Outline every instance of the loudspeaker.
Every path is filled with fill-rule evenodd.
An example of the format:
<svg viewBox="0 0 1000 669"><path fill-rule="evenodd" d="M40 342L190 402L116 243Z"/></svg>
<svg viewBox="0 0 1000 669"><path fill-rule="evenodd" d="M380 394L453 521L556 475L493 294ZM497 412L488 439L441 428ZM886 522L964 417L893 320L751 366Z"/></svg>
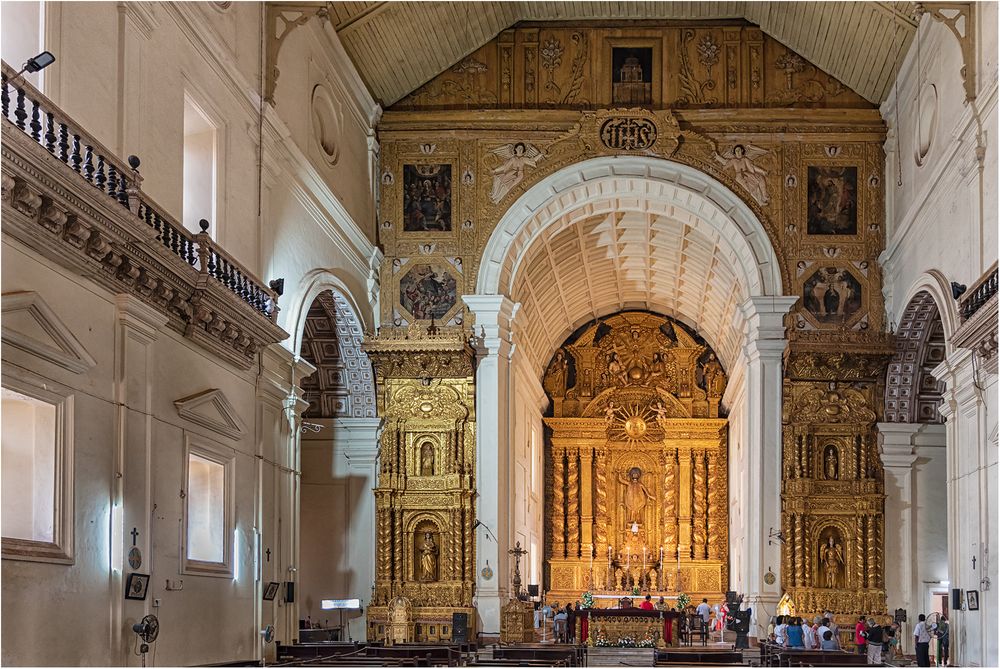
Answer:
<svg viewBox="0 0 1000 669"><path fill-rule="evenodd" d="M530 584L526 586L529 597L535 597L539 596L539 584Z"/></svg>
<svg viewBox="0 0 1000 669"><path fill-rule="evenodd" d="M951 591L951 606L952 610L958 611L962 609L962 590L954 587Z"/></svg>
<svg viewBox="0 0 1000 669"><path fill-rule="evenodd" d="M468 642L469 631L468 628L468 621L469 617L468 613L460 612L453 612L452 621L452 633L451 637L453 642Z"/></svg>
<svg viewBox="0 0 1000 669"><path fill-rule="evenodd" d="M285 585L286 589L285 596L285 601L288 603L294 603L295 591L295 582L286 582Z"/></svg>

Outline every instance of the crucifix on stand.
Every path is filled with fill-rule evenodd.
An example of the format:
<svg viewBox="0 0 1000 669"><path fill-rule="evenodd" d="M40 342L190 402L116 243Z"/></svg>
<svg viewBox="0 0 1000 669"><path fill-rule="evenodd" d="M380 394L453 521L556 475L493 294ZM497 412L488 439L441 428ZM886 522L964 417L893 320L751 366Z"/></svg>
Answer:
<svg viewBox="0 0 1000 669"><path fill-rule="evenodd" d="M512 582L515 598L521 599L521 577L519 565L521 556L526 555L528 551L522 548L519 541L517 541L514 549L507 550L509 554L514 556L515 562L514 572Z"/></svg>

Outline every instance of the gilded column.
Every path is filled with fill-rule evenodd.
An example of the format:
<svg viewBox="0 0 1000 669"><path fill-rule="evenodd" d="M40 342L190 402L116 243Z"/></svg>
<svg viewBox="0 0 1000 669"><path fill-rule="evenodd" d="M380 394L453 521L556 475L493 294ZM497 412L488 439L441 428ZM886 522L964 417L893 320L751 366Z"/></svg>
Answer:
<svg viewBox="0 0 1000 669"><path fill-rule="evenodd" d="M692 465L691 458L692 452L688 449L679 450L678 516L679 526L678 550L681 558L691 558L692 520L691 496L692 492Z"/></svg>
<svg viewBox="0 0 1000 669"><path fill-rule="evenodd" d="M602 448L597 450L596 471L596 525L595 529L597 548L597 559L603 560L609 544L608 531L609 525L608 502L608 451Z"/></svg>
<svg viewBox="0 0 1000 669"><path fill-rule="evenodd" d="M864 516L858 514L855 518L855 572L854 587L859 588L864 587L864 568L865 546L863 526Z"/></svg>
<svg viewBox="0 0 1000 669"><path fill-rule="evenodd" d="M798 585L795 574L792 567L794 563L793 558L795 547L794 534L792 530L791 514L782 513L782 526L781 531L786 540L782 545L782 569L781 574L787 586L794 587Z"/></svg>
<svg viewBox="0 0 1000 669"><path fill-rule="evenodd" d="M714 560L722 559L721 543L719 533L725 519L723 515L725 511L725 486L720 483L721 479L719 472L719 461L718 452L713 450L708 455L708 472L707 477L708 499L707 526L708 558Z"/></svg>
<svg viewBox="0 0 1000 669"><path fill-rule="evenodd" d="M664 557L676 556L677 536L677 518L678 512L676 503L677 495L677 454L676 449L664 454L663 516L664 520Z"/></svg>
<svg viewBox="0 0 1000 669"><path fill-rule="evenodd" d="M804 519L802 513L796 513L794 517L796 536L796 542L795 569L797 576L797 581L805 585L810 585L806 573L806 563L805 554L807 550L804 527ZM810 556L812 547L808 547Z"/></svg>
<svg viewBox="0 0 1000 669"><path fill-rule="evenodd" d="M706 555L706 545L707 497L707 481L705 455L704 451L695 451L694 455L693 506L693 547L695 559L704 559Z"/></svg>
<svg viewBox="0 0 1000 669"><path fill-rule="evenodd" d="M552 446L553 477L552 506L550 518L552 535L552 541L553 557L558 558L565 557L565 526L564 519L565 505L564 488L565 484L564 473L564 452L563 448Z"/></svg>
<svg viewBox="0 0 1000 669"><path fill-rule="evenodd" d="M570 450L567 456L567 491L566 496L567 532L567 557L580 557L580 507L579 470L577 454L575 450Z"/></svg>
<svg viewBox="0 0 1000 669"><path fill-rule="evenodd" d="M593 554L593 502L592 497L593 451L588 445L579 453L580 463L580 478L581 520L581 556L589 559Z"/></svg>
<svg viewBox="0 0 1000 669"><path fill-rule="evenodd" d="M880 514L873 516L875 528L875 538L874 542L875 548L875 558L874 571L876 575L876 581L874 586L878 588L884 588L884 571L885 573L883 556L884 540L884 516Z"/></svg>
<svg viewBox="0 0 1000 669"><path fill-rule="evenodd" d="M875 534L874 525L875 515L866 515L867 545L867 562L865 574L866 587L872 588L876 586L875 540Z"/></svg>

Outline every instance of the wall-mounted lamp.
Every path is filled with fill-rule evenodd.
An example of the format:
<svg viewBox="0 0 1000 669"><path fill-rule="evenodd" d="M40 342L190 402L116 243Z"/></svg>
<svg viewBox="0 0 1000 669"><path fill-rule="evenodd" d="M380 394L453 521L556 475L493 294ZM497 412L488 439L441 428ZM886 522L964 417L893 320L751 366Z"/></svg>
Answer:
<svg viewBox="0 0 1000 669"><path fill-rule="evenodd" d="M39 72L55 62L56 58L50 51L43 51L42 52L26 61L14 77L15 79L25 72L32 73Z"/></svg>
<svg viewBox="0 0 1000 669"><path fill-rule="evenodd" d="M768 545L772 545L775 541L781 544L785 544L785 539L781 531L775 531L773 527L769 528L768 541Z"/></svg>

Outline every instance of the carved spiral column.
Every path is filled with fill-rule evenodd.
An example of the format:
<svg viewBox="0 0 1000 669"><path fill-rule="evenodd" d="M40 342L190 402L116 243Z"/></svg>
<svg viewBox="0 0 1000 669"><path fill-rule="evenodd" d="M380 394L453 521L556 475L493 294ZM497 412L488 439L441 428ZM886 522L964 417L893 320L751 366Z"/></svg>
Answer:
<svg viewBox="0 0 1000 669"><path fill-rule="evenodd" d="M664 454L664 479L663 494L664 540L664 556L672 556L676 554L677 531L676 510L676 482L677 454L675 450Z"/></svg>
<svg viewBox="0 0 1000 669"><path fill-rule="evenodd" d="M568 557L580 557L580 498L578 453L571 450L567 455L567 496L566 500L567 524L567 543L566 552Z"/></svg>
<svg viewBox="0 0 1000 669"><path fill-rule="evenodd" d="M782 535L789 539L782 546L782 562L781 573L787 580L786 586L794 587L799 585L792 567L794 563L793 556L795 548L794 535L792 528L791 514L786 513L782 513Z"/></svg>
<svg viewBox="0 0 1000 669"><path fill-rule="evenodd" d="M875 558L874 569L876 576L876 581L873 586L879 588L884 588L884 563L883 558L884 536L884 516L880 515L873 516L874 528L874 536Z"/></svg>
<svg viewBox="0 0 1000 669"><path fill-rule="evenodd" d="M597 558L602 560L607 550L609 518L608 511L608 451L604 449L597 449L596 456L595 478L596 482L596 514L595 541L597 545Z"/></svg>
<svg viewBox="0 0 1000 669"><path fill-rule="evenodd" d="M804 516L800 513L796 513L794 517L796 536L795 572L796 572L798 582L809 584L806 573L806 565L808 561L805 556L806 552L806 542ZM813 547L809 547L809 555L811 556Z"/></svg>
<svg viewBox="0 0 1000 669"><path fill-rule="evenodd" d="M875 516L871 514L866 516L866 525L867 543L866 547L867 559L867 564L865 573L866 583L866 587L872 588L876 586L877 576L876 572L875 551L875 535L874 524Z"/></svg>
<svg viewBox="0 0 1000 669"><path fill-rule="evenodd" d="M720 531L726 521L726 510L727 506L726 489L720 482L724 476L720 472L720 455L716 452L710 452L708 462L708 524L707 528L708 542L708 559L719 560L724 559L724 548L721 540Z"/></svg>
<svg viewBox="0 0 1000 669"><path fill-rule="evenodd" d="M855 572L856 581L853 585L857 588L863 587L864 581L865 543L863 528L864 516L859 514L855 516L855 559Z"/></svg>
<svg viewBox="0 0 1000 669"><path fill-rule="evenodd" d="M553 477L552 504L550 522L552 530L552 542L553 556L558 558L565 557L566 550L565 539L565 524L563 514L565 510L565 497L564 493L565 483L565 469L564 449L557 447L552 447Z"/></svg>
<svg viewBox="0 0 1000 669"><path fill-rule="evenodd" d="M465 574L464 579L467 581L474 578L474 569L475 559L474 548L475 544L474 539L474 531L473 527L474 511L473 501L470 499L465 500L465 539L463 547L463 553L465 557Z"/></svg>
<svg viewBox="0 0 1000 669"><path fill-rule="evenodd" d="M692 520L694 539L693 543L694 559L704 559L706 555L707 489L707 482L705 456L705 451L695 451L694 456L693 494L694 499L693 520Z"/></svg>

